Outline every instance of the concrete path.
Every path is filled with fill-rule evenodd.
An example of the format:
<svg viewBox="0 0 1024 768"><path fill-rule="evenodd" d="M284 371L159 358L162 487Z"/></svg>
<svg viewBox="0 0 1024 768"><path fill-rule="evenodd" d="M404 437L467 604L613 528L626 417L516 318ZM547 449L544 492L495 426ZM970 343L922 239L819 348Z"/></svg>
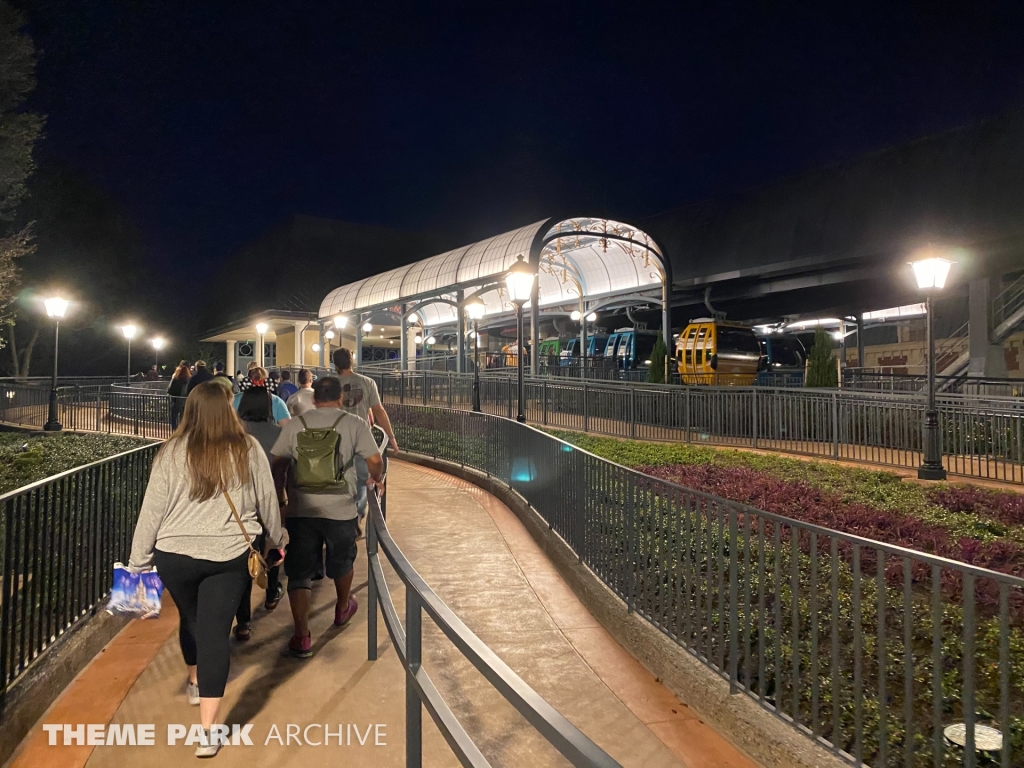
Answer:
<svg viewBox="0 0 1024 768"><path fill-rule="evenodd" d="M626 767L754 768L754 764L722 739L650 675L603 630L558 575L511 511L477 487L439 472L394 461L389 480L389 524L399 545L431 586L490 647L547 700ZM221 719L229 723L251 723L252 747L225 747L215 760L219 766L404 766L404 678L382 623L379 661L366 662L366 560L362 550L355 569L360 611L348 628L339 631L332 627L334 592L330 583L315 587L314 656L302 662L282 653L292 629L286 601L269 615L262 607L262 592L257 591L252 641L235 647ZM194 760L192 747L166 745L167 723L196 723L198 710L188 706L183 691L185 673L176 638L173 605L158 622L133 622L82 674L38 725L11 765L26 766L175 766ZM425 618L424 665L448 703L494 766L554 766L567 764ZM48 747L42 723L155 723L156 746ZM454 766L458 764L428 715L424 713L424 766ZM401 611L403 589L392 573L388 582ZM311 744L324 741L324 723L332 734L329 746Z"/></svg>

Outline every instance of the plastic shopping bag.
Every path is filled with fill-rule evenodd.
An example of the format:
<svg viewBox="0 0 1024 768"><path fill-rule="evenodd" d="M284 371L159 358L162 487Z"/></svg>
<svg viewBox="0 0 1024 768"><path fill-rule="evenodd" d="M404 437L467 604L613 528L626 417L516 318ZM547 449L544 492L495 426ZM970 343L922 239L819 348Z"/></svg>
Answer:
<svg viewBox="0 0 1024 768"><path fill-rule="evenodd" d="M133 573L127 570L122 563L114 563L113 583L108 604L106 609L108 613L143 619L160 617L161 598L164 586L156 570L140 573Z"/></svg>

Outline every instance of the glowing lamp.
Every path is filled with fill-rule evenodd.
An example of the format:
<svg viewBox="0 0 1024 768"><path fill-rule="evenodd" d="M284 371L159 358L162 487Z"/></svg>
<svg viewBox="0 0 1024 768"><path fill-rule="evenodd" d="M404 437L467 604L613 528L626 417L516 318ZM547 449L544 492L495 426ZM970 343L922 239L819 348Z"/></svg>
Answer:
<svg viewBox="0 0 1024 768"><path fill-rule="evenodd" d="M479 320L484 316L486 307L482 299L478 297L468 299L464 306L464 309L468 317L473 320Z"/></svg>
<svg viewBox="0 0 1024 768"><path fill-rule="evenodd" d="M529 264L523 260L523 256L519 254L516 261L506 274L505 281L512 301L521 304L527 302L530 298L536 274Z"/></svg>
<svg viewBox="0 0 1024 768"><path fill-rule="evenodd" d="M944 287L952 262L940 257L932 257L910 262L919 288L923 290L938 290Z"/></svg>
<svg viewBox="0 0 1024 768"><path fill-rule="evenodd" d="M46 311L48 317L59 319L63 318L66 312L69 302L61 297L53 297L44 300L44 304Z"/></svg>

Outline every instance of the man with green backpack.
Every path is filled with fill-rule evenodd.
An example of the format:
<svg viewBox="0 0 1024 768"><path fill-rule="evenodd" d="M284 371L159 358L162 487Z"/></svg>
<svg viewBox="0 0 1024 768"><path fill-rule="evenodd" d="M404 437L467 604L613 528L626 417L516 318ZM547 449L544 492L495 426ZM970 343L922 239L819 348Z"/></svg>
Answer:
<svg viewBox="0 0 1024 768"><path fill-rule="evenodd" d="M356 499L358 482L354 463L357 455L365 459L369 472L368 485L378 483L383 474L383 462L367 422L341 410L342 387L338 377L329 376L319 379L313 386L314 409L288 421L271 450L279 499L286 494L286 503L282 507L290 539L284 565L288 581L288 595L296 632L289 642L289 651L297 657L306 658L312 655L308 619L311 600L311 583L320 557L326 544L326 575L335 582L337 594L334 626L345 626L357 612L358 604L350 593L358 532Z"/></svg>

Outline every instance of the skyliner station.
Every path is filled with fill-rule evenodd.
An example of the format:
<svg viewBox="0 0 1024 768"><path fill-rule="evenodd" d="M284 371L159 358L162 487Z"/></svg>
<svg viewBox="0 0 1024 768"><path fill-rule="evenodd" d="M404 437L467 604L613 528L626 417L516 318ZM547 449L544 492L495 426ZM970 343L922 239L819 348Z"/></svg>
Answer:
<svg viewBox="0 0 1024 768"><path fill-rule="evenodd" d="M659 333L672 357L675 337L693 318L712 316L772 331L807 332L822 322L843 341L846 366L873 371L924 376L924 300L906 263L928 251L952 262L948 285L936 296L935 329L942 354L938 375L998 379L1024 377L1024 344L1017 304L1024 267L1024 227L1018 214L1024 201L1024 144L1020 117L1012 116L918 140L734 196L692 205L634 222L582 216L547 219L329 290L314 311L268 311L216 329L205 340L226 342L229 369L256 358L255 324L267 322L268 364L324 367L331 346L348 345L362 364L387 361L408 370L420 356L451 355L447 368L458 373L471 371L472 342L466 307L484 303L477 324L481 354L515 347L517 306L523 306L526 345L542 353L528 356L528 372L536 376L549 360L542 345L549 338L562 350L575 338L574 354L593 346L586 338L635 326ZM538 277L527 300L517 305L502 277L520 257Z"/></svg>

